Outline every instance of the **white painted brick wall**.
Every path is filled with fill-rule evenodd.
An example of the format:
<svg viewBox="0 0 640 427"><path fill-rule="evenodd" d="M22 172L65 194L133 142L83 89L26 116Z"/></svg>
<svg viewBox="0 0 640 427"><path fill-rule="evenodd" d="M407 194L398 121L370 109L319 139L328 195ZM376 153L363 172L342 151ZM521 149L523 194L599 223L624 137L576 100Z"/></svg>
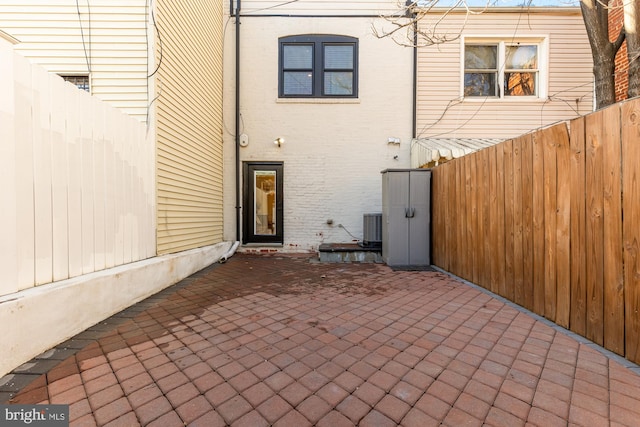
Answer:
<svg viewBox="0 0 640 427"><path fill-rule="evenodd" d="M242 132L249 136L249 146L241 148L241 161L284 161L284 251L313 251L323 242L350 242L354 240L344 228L361 240L363 213L381 212L381 171L387 168L408 168L412 118L412 50L398 45L389 40L380 40L371 35L371 18L315 18L272 18L243 18L241 28L241 96ZM359 38L359 99L343 102L278 100L278 36L310 33L347 35ZM225 239L235 239L235 208L234 111L234 74L233 47L229 42L226 55L225 122L228 131L225 136ZM286 142L279 149L272 141L279 136ZM401 138L401 144L388 144L388 137ZM233 30L228 28L227 40L232 39ZM333 225L326 224L328 219L333 219Z"/></svg>

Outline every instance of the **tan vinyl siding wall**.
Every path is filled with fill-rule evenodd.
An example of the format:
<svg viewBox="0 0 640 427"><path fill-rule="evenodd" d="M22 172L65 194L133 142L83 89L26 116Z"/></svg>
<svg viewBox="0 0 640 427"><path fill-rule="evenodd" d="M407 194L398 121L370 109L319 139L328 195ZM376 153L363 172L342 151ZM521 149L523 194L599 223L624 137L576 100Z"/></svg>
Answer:
<svg viewBox="0 0 640 427"><path fill-rule="evenodd" d="M49 71L60 74L88 74L90 69L92 94L142 121L146 120L147 96L147 59L146 0L93 0L89 2L79 2L77 7L75 2L67 0L32 1L0 0L0 28L20 41L15 47L16 51Z"/></svg>
<svg viewBox="0 0 640 427"><path fill-rule="evenodd" d="M546 37L548 42L548 82L546 98L512 99L461 99L461 62L462 38L438 46L422 47L418 50L418 76L417 137L422 138L434 137L445 138L509 138L558 121L572 118L592 111L592 62L590 49L580 11L576 8L575 12L518 13L484 13L480 15L470 16L462 34L466 37L491 37L498 36L505 40L532 37ZM424 26L436 20L442 19L438 26L440 32L454 36L460 33L465 18L464 14L454 14L443 19L441 15L433 14L420 22Z"/></svg>
<svg viewBox="0 0 640 427"><path fill-rule="evenodd" d="M156 78L157 154L158 227L157 236L158 254L171 253L222 242L223 226L222 189L222 3L218 0L202 0L186 2L182 0L162 0L157 3L156 15L161 43L156 44L157 58L162 57Z"/></svg>

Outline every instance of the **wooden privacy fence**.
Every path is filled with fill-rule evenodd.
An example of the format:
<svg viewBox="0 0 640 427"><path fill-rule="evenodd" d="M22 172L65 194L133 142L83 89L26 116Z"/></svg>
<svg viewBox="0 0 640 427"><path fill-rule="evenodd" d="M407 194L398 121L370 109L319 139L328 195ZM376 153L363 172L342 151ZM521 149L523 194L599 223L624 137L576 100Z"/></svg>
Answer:
<svg viewBox="0 0 640 427"><path fill-rule="evenodd" d="M435 167L432 173L432 216L433 234L432 262L442 268L494 292L635 362L640 362L640 100L632 100L576 119L534 132Z"/></svg>

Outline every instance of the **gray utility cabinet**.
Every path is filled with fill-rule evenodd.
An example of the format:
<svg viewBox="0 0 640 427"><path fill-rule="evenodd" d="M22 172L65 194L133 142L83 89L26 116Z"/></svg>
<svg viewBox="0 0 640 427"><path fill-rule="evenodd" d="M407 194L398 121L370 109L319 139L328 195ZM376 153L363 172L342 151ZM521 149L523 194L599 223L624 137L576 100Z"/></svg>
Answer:
<svg viewBox="0 0 640 427"><path fill-rule="evenodd" d="M431 169L387 169L382 172L382 258L387 265L392 266L420 267L430 265L430 193Z"/></svg>

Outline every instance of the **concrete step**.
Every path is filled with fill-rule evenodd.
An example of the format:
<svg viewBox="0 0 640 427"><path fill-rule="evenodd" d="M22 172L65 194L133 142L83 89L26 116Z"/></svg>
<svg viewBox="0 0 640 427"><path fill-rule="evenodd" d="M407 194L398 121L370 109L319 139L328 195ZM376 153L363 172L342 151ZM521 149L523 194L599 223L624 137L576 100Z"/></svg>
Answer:
<svg viewBox="0 0 640 427"><path fill-rule="evenodd" d="M371 263L383 263L382 256L382 248L379 246L361 246L356 243L324 243L319 246L319 257L321 262L348 263L354 262Z"/></svg>

